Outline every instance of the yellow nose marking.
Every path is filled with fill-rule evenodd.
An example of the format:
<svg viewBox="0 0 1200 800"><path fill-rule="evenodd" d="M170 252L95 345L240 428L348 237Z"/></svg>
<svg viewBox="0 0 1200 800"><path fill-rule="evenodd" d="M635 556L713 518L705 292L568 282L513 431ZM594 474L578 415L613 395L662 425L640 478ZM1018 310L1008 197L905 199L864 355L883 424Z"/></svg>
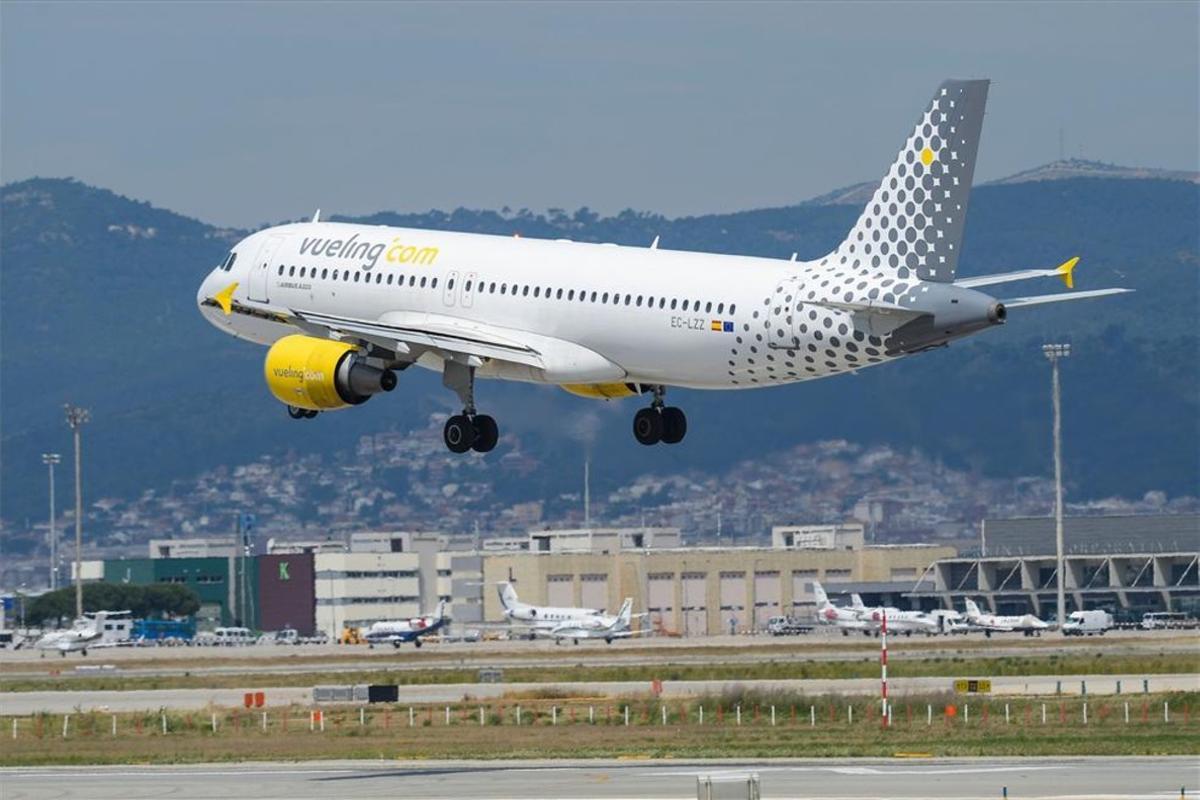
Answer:
<svg viewBox="0 0 1200 800"><path fill-rule="evenodd" d="M238 282L233 282L224 289L214 295L214 298L220 306L226 316L231 315L232 303L232 297L234 292L238 286Z"/></svg>

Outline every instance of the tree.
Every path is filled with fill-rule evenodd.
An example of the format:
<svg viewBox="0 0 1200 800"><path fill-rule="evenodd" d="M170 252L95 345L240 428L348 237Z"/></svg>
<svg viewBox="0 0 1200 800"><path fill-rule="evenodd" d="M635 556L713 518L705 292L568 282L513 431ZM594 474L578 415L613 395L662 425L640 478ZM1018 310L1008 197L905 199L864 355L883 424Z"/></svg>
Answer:
<svg viewBox="0 0 1200 800"><path fill-rule="evenodd" d="M83 605L85 612L128 610L136 618L189 617L199 611L200 599L190 587L176 584L152 584L146 586L97 582L85 584L83 588ZM74 614L74 587L67 587L38 597L29 603L25 614L29 625L55 624L60 626Z"/></svg>

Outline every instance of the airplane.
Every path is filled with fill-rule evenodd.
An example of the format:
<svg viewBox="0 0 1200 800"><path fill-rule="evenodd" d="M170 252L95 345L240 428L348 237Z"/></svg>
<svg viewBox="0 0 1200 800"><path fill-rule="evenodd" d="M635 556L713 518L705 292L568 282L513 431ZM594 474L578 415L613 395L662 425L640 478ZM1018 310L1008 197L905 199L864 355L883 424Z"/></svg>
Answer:
<svg viewBox="0 0 1200 800"><path fill-rule="evenodd" d="M560 626L567 623L580 623L605 618L604 609L593 609L570 607L537 606L521 602L517 593L511 582L503 581L498 586L500 600L505 618L509 621L510 625L530 629L531 638L539 634L547 635Z"/></svg>
<svg viewBox="0 0 1200 800"><path fill-rule="evenodd" d="M616 638L627 638L648 633L648 631L633 631L631 627L633 617L632 610L633 598L626 598L616 615L601 614L589 617L584 617L563 621L543 635L554 639L556 644L566 639L572 639L577 646L580 639L603 639L610 645Z"/></svg>
<svg viewBox="0 0 1200 800"><path fill-rule="evenodd" d="M93 648L118 646L122 644L132 644L132 642L104 642L105 622L109 617L128 616L128 611L111 612L105 611L97 611L76 620L72 628L48 632L35 642L34 648L44 651L58 651L64 659L68 652L80 652L82 656L86 656L89 649Z"/></svg>
<svg viewBox="0 0 1200 800"><path fill-rule="evenodd" d="M1041 631L1048 629L1049 625L1032 614L1018 615L996 615L982 612L972 599L966 598L965 603L966 612L965 617L967 623L975 628L984 630L986 636L990 637L993 632L1021 632L1026 636L1040 635Z"/></svg>
<svg viewBox="0 0 1200 800"><path fill-rule="evenodd" d="M832 604L822 585L817 581L813 581L813 590L817 606L814 617L818 624L826 626L834 626L841 630L844 636L848 636L851 630L860 631L869 636L869 627L853 607L839 607Z"/></svg>
<svg viewBox="0 0 1200 800"><path fill-rule="evenodd" d="M454 453L489 452L499 441L498 423L475 405L477 377L555 385L588 399L649 398L633 418L633 437L643 445L679 443L689 429L683 409L665 403L669 387L715 390L753 389L831 377L898 360L1006 324L1010 311L1130 291L1116 288L998 299L980 288L1033 278L1058 277L1072 290L1078 256L1053 267L971 277L957 275L989 80L947 80L938 87L850 232L834 250L814 260L736 256L668 250L657 245L634 247L321 221L319 209L310 221L270 227L247 236L204 278L196 296L201 315L224 333L267 347L263 372L268 389L295 420L355 406L397 387L397 374L415 365L442 373L442 384L456 394L462 409L444 421L443 442Z"/></svg>
<svg viewBox="0 0 1200 800"><path fill-rule="evenodd" d="M421 638L432 634L443 628L450 621L445 613L446 601L440 600L433 614L404 620L375 622L368 628L363 637L372 648L377 644L391 643L395 648L399 648L402 643L411 642L418 648L422 646Z"/></svg>
<svg viewBox="0 0 1200 800"><path fill-rule="evenodd" d="M909 637L913 632L932 634L941 632L937 620L922 612L883 606L873 607L865 606L860 595L852 592L852 608L866 624L870 631L877 633L882 630L883 620L885 615L889 633L902 633Z"/></svg>

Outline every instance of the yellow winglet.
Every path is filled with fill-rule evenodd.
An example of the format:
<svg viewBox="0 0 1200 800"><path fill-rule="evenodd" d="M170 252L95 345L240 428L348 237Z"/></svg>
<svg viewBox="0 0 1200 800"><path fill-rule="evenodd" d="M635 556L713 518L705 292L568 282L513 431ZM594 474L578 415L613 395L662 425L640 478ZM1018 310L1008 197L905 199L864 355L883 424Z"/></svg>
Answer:
<svg viewBox="0 0 1200 800"><path fill-rule="evenodd" d="M1073 280L1073 270L1081 257L1074 257L1065 262L1057 268L1056 272L1062 279L1067 288L1073 289L1074 285Z"/></svg>
<svg viewBox="0 0 1200 800"><path fill-rule="evenodd" d="M233 282L224 289L214 295L214 298L221 308L226 316L231 315L232 305L232 297L234 292L238 286L238 282Z"/></svg>

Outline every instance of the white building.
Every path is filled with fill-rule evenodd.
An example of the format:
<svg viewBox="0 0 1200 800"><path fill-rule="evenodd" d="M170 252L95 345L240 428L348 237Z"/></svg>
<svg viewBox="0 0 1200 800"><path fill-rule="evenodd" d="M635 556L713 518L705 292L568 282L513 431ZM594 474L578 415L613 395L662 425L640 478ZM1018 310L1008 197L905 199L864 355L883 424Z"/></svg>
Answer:
<svg viewBox="0 0 1200 800"><path fill-rule="evenodd" d="M228 558L236 555L236 545L231 537L219 538L157 539L151 539L148 544L150 559L156 559L199 557L221 557Z"/></svg>
<svg viewBox="0 0 1200 800"><path fill-rule="evenodd" d="M348 626L365 627L376 621L410 618L432 609L422 609L420 569L421 554L416 553L318 553L314 554L316 614L316 628L335 638Z"/></svg>
<svg viewBox="0 0 1200 800"><path fill-rule="evenodd" d="M859 523L776 526L772 528L772 547L779 549L814 550L856 550L864 547L864 525Z"/></svg>
<svg viewBox="0 0 1200 800"><path fill-rule="evenodd" d="M681 547L681 537L679 528L640 527L636 528L589 528L531 531L529 535L529 552L572 553L614 553L627 550L662 549Z"/></svg>

